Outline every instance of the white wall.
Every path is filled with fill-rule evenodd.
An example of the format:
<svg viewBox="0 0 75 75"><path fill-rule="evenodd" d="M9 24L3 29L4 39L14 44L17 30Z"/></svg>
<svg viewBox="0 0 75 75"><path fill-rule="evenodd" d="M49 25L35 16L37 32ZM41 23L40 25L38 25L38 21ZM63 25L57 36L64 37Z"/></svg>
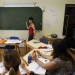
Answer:
<svg viewBox="0 0 75 75"><path fill-rule="evenodd" d="M38 39L43 35L48 35L52 33L55 33L59 35L62 35L63 26L64 14L65 8L65 4L74 4L75 2L75 0L0 0L0 6L3 6L3 3L16 3L29 2L36 2L35 6L44 6L45 8L45 12L43 14L43 31L39 33L40 32L37 32L36 39ZM9 30L11 31L7 30L0 30L0 35L2 36L6 36L10 37L8 36L15 35L21 37L19 38L27 39L28 35L28 32L26 30L22 31L18 31L14 30L16 31ZM45 23L45 19L49 18L50 19L51 19L51 15L48 11L48 8L54 8L55 11L58 15L58 23L56 24L52 24L51 22L50 28L44 28Z"/></svg>

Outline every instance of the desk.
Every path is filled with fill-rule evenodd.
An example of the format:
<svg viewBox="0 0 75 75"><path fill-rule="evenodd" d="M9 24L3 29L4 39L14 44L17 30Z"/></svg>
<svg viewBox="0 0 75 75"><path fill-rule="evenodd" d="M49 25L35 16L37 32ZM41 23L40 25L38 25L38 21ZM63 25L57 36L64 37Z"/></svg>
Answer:
<svg viewBox="0 0 75 75"><path fill-rule="evenodd" d="M2 45L12 45L15 46L15 50L17 50L17 46L18 44L24 43L24 47L27 48L25 46L26 41L25 40L17 40L16 42L15 40L5 39L6 41L2 43L0 40L0 44L2 44ZM0 61L1 61L2 57L1 57L1 51L0 51ZM0 39L1 40L1 39ZM25 51L26 51L26 50Z"/></svg>
<svg viewBox="0 0 75 75"><path fill-rule="evenodd" d="M28 58L29 54L32 54L32 51L35 50L36 50L36 49L34 49L32 50L24 56L23 55L22 59L28 66ZM43 54L48 55L52 55L52 51L50 52L46 52L42 51L45 49L37 49L37 50L38 50Z"/></svg>
<svg viewBox="0 0 75 75"><path fill-rule="evenodd" d="M45 46L47 45L39 41L35 40L31 40L31 41L26 42L26 47L28 47L32 50L33 49L39 49L37 48L41 46ZM38 43L33 43L35 42L40 42ZM26 50L28 50L27 48Z"/></svg>
<svg viewBox="0 0 75 75"><path fill-rule="evenodd" d="M62 39L62 40L66 37L64 36L58 36L58 38L53 38L49 35L45 35L42 37L49 39L49 43L52 44L53 41L57 39Z"/></svg>

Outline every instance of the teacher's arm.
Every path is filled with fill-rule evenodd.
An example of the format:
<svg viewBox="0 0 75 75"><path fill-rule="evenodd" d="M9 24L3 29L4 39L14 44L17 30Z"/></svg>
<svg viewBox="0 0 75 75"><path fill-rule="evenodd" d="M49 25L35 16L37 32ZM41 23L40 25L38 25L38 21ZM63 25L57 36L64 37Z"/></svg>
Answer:
<svg viewBox="0 0 75 75"><path fill-rule="evenodd" d="M26 21L26 26L28 30L29 28L27 22Z"/></svg>

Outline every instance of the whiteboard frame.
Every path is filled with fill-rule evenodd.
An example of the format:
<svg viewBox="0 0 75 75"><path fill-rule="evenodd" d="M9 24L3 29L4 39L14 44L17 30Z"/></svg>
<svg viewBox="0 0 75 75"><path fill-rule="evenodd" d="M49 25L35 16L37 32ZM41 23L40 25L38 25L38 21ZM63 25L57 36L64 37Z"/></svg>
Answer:
<svg viewBox="0 0 75 75"><path fill-rule="evenodd" d="M35 6L35 2L30 2L32 3L3 3L3 7L34 7Z"/></svg>

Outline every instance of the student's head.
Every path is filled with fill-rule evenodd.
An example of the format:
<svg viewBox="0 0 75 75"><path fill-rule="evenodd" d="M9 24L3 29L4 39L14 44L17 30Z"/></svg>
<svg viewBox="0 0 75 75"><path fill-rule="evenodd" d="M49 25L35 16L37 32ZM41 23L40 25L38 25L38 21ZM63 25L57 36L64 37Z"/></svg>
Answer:
<svg viewBox="0 0 75 75"><path fill-rule="evenodd" d="M9 51L7 51L3 54L3 58L2 58L4 66L9 72L9 75L14 75L18 72L19 68L19 66L21 63L20 57L17 51L13 50Z"/></svg>
<svg viewBox="0 0 75 75"><path fill-rule="evenodd" d="M61 39L57 39L53 41L52 46L54 50L53 53L54 58L64 56L65 54L66 52L67 54L67 50L65 41Z"/></svg>
<svg viewBox="0 0 75 75"><path fill-rule="evenodd" d="M33 17L29 17L29 23L33 23Z"/></svg>

